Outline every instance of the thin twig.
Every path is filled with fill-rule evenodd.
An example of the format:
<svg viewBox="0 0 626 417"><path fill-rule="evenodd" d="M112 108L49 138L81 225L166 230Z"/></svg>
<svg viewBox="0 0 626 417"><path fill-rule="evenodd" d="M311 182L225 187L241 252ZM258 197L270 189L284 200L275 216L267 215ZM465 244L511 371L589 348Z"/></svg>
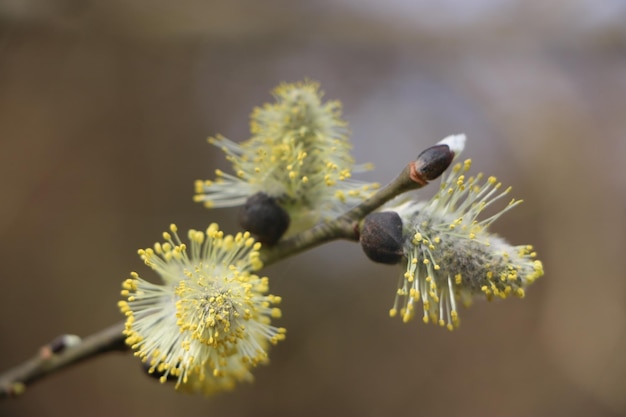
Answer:
<svg viewBox="0 0 626 417"><path fill-rule="evenodd" d="M71 365L77 364L82 361L110 351L125 351L124 337L122 333L125 324L121 322L115 324L85 338L76 345L68 347L57 353L53 352L50 344L45 346L32 358L0 375L0 398L13 397L22 394L27 386L44 377Z"/></svg>

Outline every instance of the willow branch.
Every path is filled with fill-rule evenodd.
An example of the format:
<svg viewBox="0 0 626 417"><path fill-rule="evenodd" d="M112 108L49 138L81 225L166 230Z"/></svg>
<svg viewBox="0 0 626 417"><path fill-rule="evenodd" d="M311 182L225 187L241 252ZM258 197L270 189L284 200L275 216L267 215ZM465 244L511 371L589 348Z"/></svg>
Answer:
<svg viewBox="0 0 626 417"><path fill-rule="evenodd" d="M124 322L119 322L83 339L74 345L65 346L63 340L66 336L62 336L42 347L34 357L15 367L4 372L0 377L0 398L13 397L22 394L27 386L46 376L95 356L112 351L126 351L123 334Z"/></svg>
<svg viewBox="0 0 626 417"><path fill-rule="evenodd" d="M395 179L361 203L334 220L323 222L306 231L281 241L275 246L261 250L261 260L267 265L333 240L344 239L355 241L359 241L359 222L367 215L394 198L406 192L424 187L430 181L438 177L448 168L454 157L455 153L447 144L438 144L427 149L420 154L417 159L408 164Z"/></svg>
<svg viewBox="0 0 626 417"><path fill-rule="evenodd" d="M417 159L408 164L394 180L367 199L334 220L323 222L312 228L280 242L274 246L261 249L261 259L266 266L280 260L333 240L343 239L359 241L359 223L366 216L400 194L423 187L443 173L450 164L454 156L454 152L447 144L431 146L419 155ZM62 336L41 348L39 353L25 362L0 374L0 399L17 396L33 383L60 370L107 352L127 350L124 343L125 337L122 333L125 325L122 321L80 340L75 337Z"/></svg>

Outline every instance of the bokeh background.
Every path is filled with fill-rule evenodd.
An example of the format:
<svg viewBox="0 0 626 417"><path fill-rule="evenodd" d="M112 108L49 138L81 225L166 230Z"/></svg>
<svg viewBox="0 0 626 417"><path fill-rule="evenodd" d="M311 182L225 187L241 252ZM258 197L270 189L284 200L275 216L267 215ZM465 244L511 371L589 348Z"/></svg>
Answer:
<svg viewBox="0 0 626 417"><path fill-rule="evenodd" d="M626 416L626 244L626 3L622 0L449 0L434 2L423 0L207 1L125 0L2 0L0 14L0 369L8 368L33 355L38 347L62 333L90 334L122 318L116 307L121 282L133 269L149 277L135 250L151 245L172 221L184 229L217 221L228 231L237 231L236 210L209 211L192 202L193 180L212 177L215 168L228 168L221 154L204 140L217 132L239 141L248 138L248 116L253 107L271 99L268 92L281 81L319 80L328 98L340 99L353 133L354 155L359 162L372 161L378 169L360 178L384 183L392 179L411 156L450 133L466 132L473 166L514 186L513 195L526 201L493 227L513 243L534 243L547 271L522 300L478 304L461 312L462 327L453 333L415 321L407 325L388 318L399 269L369 263L355 244L336 242L267 268L273 292L284 296L282 325L288 327L288 338L271 352L272 365L256 370L256 383L209 399L180 394L145 377L132 355L110 354L52 376L31 387L22 398L0 403L1 416L371 416L394 415L451 416Z"/></svg>

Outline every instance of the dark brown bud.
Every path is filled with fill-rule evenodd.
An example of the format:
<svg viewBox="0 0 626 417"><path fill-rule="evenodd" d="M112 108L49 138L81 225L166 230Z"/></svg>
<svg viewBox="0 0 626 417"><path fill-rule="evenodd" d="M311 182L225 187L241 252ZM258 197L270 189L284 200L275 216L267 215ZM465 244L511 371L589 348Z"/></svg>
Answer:
<svg viewBox="0 0 626 417"><path fill-rule="evenodd" d="M290 221L288 213L277 203L276 199L262 192L259 192L248 198L240 213L239 220L240 225L254 236L257 241L270 246L275 244L282 236L288 228Z"/></svg>
<svg viewBox="0 0 626 417"><path fill-rule="evenodd" d="M361 228L360 237L360 242L363 250L370 260L380 263L389 264L397 264L402 260L403 254L403 237L402 232L403 226L401 218L396 212L387 211L369 214L364 220Z"/></svg>
<svg viewBox="0 0 626 417"><path fill-rule="evenodd" d="M427 182L438 178L450 165L454 157L454 153L447 144L438 144L428 148L419 154L413 165L415 173L415 176L423 182Z"/></svg>

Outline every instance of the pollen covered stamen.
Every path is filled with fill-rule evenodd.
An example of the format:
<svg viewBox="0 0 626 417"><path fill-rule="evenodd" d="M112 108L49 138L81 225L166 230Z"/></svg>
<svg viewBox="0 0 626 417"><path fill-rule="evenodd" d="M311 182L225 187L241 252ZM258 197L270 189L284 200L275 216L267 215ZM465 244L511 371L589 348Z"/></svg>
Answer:
<svg viewBox="0 0 626 417"><path fill-rule="evenodd" d="M294 84L283 84L274 90L275 102L255 109L252 113L250 127L252 138L238 145L220 135L208 141L223 150L236 175L231 175L221 171L216 172L216 181L196 181L194 201L202 202L208 207L226 207L243 205L250 196L262 192L280 202L292 219L290 231L298 231L310 226L321 219L338 216L349 207L357 204L370 195L377 185L352 180L353 173L371 169L371 165L355 165L352 157L346 122L341 119L341 104L336 101L323 101L318 83L308 81Z"/></svg>
<svg viewBox="0 0 626 417"><path fill-rule="evenodd" d="M158 373L161 383L174 378L177 388L208 394L231 388L238 382L252 380L251 368L267 361L267 348L285 338L285 329L269 325L272 318L280 318L279 297L268 295L268 279L250 273L261 266L259 254L260 245L247 232L234 235L226 235L214 223L204 232L193 230L188 231L189 247L180 241L175 224L163 236L164 242L139 251L141 258L163 278L164 285L153 284L143 280L135 273L121 285L124 299L117 304L127 318L125 328L126 342L146 365L149 373Z"/></svg>
<svg viewBox="0 0 626 417"><path fill-rule="evenodd" d="M494 177L489 177L484 181L482 173L472 177L465 176L471 165L470 159L461 164L456 164L448 175L444 176L439 191L430 201L419 203L405 203L395 208L409 230L404 249L407 267L399 282L393 307L389 315L395 316L399 310L404 322L414 317L415 304L421 301L423 310L422 318L425 323L433 322L451 330L459 326L457 300L468 306L473 298L482 297L488 300L513 296L523 298L527 286L543 275L543 267L540 261L535 260L536 254L531 245L512 246L487 230L490 224L522 201L514 199L500 211L484 220L477 220L485 209L508 194L510 187L501 192L502 184Z"/></svg>

